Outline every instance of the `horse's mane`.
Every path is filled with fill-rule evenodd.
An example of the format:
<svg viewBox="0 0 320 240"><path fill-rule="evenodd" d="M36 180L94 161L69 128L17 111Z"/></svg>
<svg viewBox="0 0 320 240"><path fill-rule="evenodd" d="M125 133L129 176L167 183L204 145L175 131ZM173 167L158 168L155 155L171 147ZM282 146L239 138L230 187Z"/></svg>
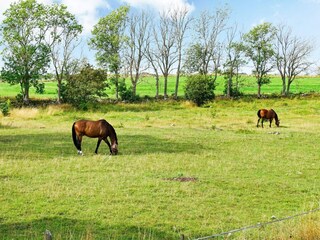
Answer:
<svg viewBox="0 0 320 240"><path fill-rule="evenodd" d="M114 128L113 127L113 126L104 119L99 120L102 121L106 123L108 127L109 125L111 132L114 136L115 138L116 144L118 144L117 135Z"/></svg>
<svg viewBox="0 0 320 240"><path fill-rule="evenodd" d="M278 120L278 116L276 112L272 109L270 109L274 112L275 116L275 119Z"/></svg>

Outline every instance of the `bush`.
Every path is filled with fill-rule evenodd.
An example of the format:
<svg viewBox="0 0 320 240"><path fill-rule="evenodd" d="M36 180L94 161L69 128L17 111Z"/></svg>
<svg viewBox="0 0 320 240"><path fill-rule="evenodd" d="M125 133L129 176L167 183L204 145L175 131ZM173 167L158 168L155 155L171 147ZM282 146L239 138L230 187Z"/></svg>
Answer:
<svg viewBox="0 0 320 240"><path fill-rule="evenodd" d="M187 77L185 88L185 98L192 101L199 106L203 104L207 101L213 100L215 96L214 93L215 86L213 78L211 76L201 75L193 75Z"/></svg>
<svg viewBox="0 0 320 240"><path fill-rule="evenodd" d="M2 116L8 116L10 112L10 107L11 103L9 99L8 100L0 105L2 114L4 115Z"/></svg>
<svg viewBox="0 0 320 240"><path fill-rule="evenodd" d="M80 73L72 75L67 79L66 84L63 84L62 89L61 95L64 102L69 103L78 108L83 110L87 109L89 104L94 103L100 98L106 96L105 90L108 85L106 82L106 73L102 70L98 69L94 69L91 65L87 65L82 69Z"/></svg>
<svg viewBox="0 0 320 240"><path fill-rule="evenodd" d="M134 102L141 100L139 95L134 95L133 92L132 87L127 88L124 78L123 80L119 82L119 93L121 100L125 101Z"/></svg>
<svg viewBox="0 0 320 240"><path fill-rule="evenodd" d="M239 89L238 87L234 86L233 85L230 89L230 96L233 97L238 97L243 96L243 94ZM227 95L228 82L225 82L224 89L223 93L226 95Z"/></svg>

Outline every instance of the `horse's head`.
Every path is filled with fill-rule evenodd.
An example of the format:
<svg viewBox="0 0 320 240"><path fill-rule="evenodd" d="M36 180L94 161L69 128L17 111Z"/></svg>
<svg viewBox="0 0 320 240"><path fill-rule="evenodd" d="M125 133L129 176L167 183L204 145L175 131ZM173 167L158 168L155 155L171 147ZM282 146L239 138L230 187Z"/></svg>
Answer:
<svg viewBox="0 0 320 240"><path fill-rule="evenodd" d="M113 143L111 147L111 150L113 155L117 155L118 151L118 144L117 143Z"/></svg>
<svg viewBox="0 0 320 240"><path fill-rule="evenodd" d="M280 125L280 119L276 120L276 126L279 127Z"/></svg>

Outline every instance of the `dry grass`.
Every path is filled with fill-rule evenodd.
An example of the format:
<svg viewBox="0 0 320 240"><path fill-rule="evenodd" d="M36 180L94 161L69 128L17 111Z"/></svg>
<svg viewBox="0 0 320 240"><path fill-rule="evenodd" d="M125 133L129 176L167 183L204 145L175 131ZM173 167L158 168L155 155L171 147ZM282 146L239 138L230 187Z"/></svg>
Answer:
<svg viewBox="0 0 320 240"><path fill-rule="evenodd" d="M20 109L15 108L10 111L10 117L13 118L17 118L26 120L30 119L34 119L38 116L39 112L39 109L35 108L18 108Z"/></svg>

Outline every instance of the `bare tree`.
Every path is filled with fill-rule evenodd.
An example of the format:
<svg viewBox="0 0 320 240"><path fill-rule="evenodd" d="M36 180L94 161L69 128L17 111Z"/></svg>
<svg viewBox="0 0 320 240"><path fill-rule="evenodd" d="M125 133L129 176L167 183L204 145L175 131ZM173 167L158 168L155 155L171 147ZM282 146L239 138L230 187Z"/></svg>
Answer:
<svg viewBox="0 0 320 240"><path fill-rule="evenodd" d="M177 69L176 80L174 97L177 98L178 94L179 82L181 68L182 56L183 46L183 42L185 38L185 34L188 29L190 24L193 19L193 18L188 15L189 14L189 10L185 5L184 7L175 9L171 13L171 17L173 24L175 28L177 45L178 53L178 58Z"/></svg>
<svg viewBox="0 0 320 240"><path fill-rule="evenodd" d="M166 12L161 12L160 16L158 28L154 27L153 32L155 43L155 50L158 54L154 55L156 62L161 71L164 78L164 99L168 98L167 87L168 89L168 77L174 65L178 61L177 52L177 48L175 47L176 39L175 35L176 33L175 28L170 17L170 13Z"/></svg>
<svg viewBox="0 0 320 240"><path fill-rule="evenodd" d="M225 63L223 64L224 68L224 69L223 73L226 80L226 83L225 92L228 98L234 95L239 94L239 81L241 76L240 75L239 70L240 72L240 67L244 65L245 62L243 54L241 40L241 35L238 43L236 40L237 28L236 24L235 27L230 28L227 32L227 43L225 48L226 56ZM234 80L236 81L234 84Z"/></svg>
<svg viewBox="0 0 320 240"><path fill-rule="evenodd" d="M146 70L149 68L148 64L142 65L146 55L147 46L150 41L150 34L148 30L147 30L149 25L151 21L151 17L147 13L142 11L141 13L133 14L129 17L129 22L128 26L129 28L129 39L127 47L128 47L128 51L126 55L126 59L128 66L129 73L131 81L133 95L136 95L136 88L139 81L141 72Z"/></svg>
<svg viewBox="0 0 320 240"><path fill-rule="evenodd" d="M278 25L277 32L276 36L277 40L275 43L276 53L276 65L279 72L281 76L282 82L282 95L288 95L290 91L290 87L292 83L298 75L306 71L312 64L308 59L313 50L313 46L309 41L305 40L293 35L292 30L288 27L284 25Z"/></svg>
<svg viewBox="0 0 320 240"><path fill-rule="evenodd" d="M146 55L145 55L151 65L154 72L154 74L156 82L156 94L155 98L159 98L159 84L160 80L158 68L159 64L157 60L159 59L155 56L157 56L157 52L156 54L155 49L152 48L151 43L149 40L146 50Z"/></svg>
<svg viewBox="0 0 320 240"><path fill-rule="evenodd" d="M229 10L226 8L218 8L214 14L211 14L208 10L201 13L200 17L196 20L195 29L197 41L198 44L201 48L202 53L200 54L201 58L201 66L200 68L203 74L208 74L209 70L210 63L213 63L213 70L217 73L220 64L221 54L221 44L219 44L219 37L221 32L225 30L227 22L229 15Z"/></svg>

